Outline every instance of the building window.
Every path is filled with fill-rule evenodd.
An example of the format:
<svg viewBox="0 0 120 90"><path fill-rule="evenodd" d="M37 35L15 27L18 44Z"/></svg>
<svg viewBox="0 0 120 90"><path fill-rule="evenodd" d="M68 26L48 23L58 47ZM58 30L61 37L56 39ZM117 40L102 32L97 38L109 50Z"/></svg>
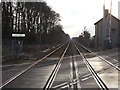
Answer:
<svg viewBox="0 0 120 90"><path fill-rule="evenodd" d="M111 31L116 31L118 29L111 29Z"/></svg>

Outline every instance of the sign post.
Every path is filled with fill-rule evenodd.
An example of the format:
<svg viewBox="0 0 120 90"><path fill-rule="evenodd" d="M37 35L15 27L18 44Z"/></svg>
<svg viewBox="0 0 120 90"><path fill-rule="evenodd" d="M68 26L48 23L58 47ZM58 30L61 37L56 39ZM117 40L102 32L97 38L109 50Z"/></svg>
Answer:
<svg viewBox="0 0 120 90"><path fill-rule="evenodd" d="M12 39L13 37L12 42L12 60L16 59L15 58L15 55L18 60L21 53L22 55L23 51L23 39L25 36L25 34L12 34Z"/></svg>

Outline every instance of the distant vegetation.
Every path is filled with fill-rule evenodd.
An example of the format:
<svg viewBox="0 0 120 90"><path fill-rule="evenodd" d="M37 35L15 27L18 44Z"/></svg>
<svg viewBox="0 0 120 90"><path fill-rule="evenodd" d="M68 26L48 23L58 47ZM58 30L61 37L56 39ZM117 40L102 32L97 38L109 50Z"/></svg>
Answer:
<svg viewBox="0 0 120 90"><path fill-rule="evenodd" d="M82 44L89 47L93 47L91 48L95 47L95 36L91 37L89 32L86 30L82 32L80 36L79 34L79 37L74 37L73 39Z"/></svg>
<svg viewBox="0 0 120 90"><path fill-rule="evenodd" d="M44 35L43 33L42 40L43 42L41 43L58 43L67 42L65 41L69 40L69 38L70 38L68 34L65 34L63 30L61 25L56 25L52 31L51 29L47 35Z"/></svg>
<svg viewBox="0 0 120 90"><path fill-rule="evenodd" d="M60 20L60 15L53 10L48 6L46 2L40 1L42 2L2 2L2 35L3 43L6 40L11 40L12 38L12 33L25 33L26 37L24 38L24 42L27 44L43 44L56 43L60 43L65 41L69 39L69 35L65 34L63 30L61 25L58 25L58 21Z"/></svg>

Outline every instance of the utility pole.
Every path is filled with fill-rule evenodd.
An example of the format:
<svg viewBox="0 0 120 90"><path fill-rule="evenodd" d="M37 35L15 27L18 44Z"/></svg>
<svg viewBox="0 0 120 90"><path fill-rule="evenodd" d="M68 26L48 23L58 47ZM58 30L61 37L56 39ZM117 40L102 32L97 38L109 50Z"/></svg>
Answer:
<svg viewBox="0 0 120 90"><path fill-rule="evenodd" d="M104 47L105 38L106 34L105 36L106 30L106 23L105 10L105 0L104 0L103 5L103 29L101 33L102 33L101 38L102 46L102 50Z"/></svg>
<svg viewBox="0 0 120 90"><path fill-rule="evenodd" d="M112 0L111 1L110 9L109 22L109 44L111 44L112 43L111 38L111 19L112 7Z"/></svg>
<svg viewBox="0 0 120 90"><path fill-rule="evenodd" d="M111 20L112 6L112 0L111 1L110 7L107 11L107 9L105 9L105 0L104 0L103 7L103 29L101 38L102 40L102 49L107 48L111 48L112 44L111 37ZM108 12L108 10L109 10L109 11Z"/></svg>

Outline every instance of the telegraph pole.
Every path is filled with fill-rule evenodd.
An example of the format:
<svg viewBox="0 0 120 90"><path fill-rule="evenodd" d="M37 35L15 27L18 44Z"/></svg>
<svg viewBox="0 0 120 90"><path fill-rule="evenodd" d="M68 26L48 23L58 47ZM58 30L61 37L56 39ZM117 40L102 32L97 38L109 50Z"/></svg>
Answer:
<svg viewBox="0 0 120 90"><path fill-rule="evenodd" d="M104 0L103 5L103 27L101 39L102 41L102 49L103 49L105 45L104 41L105 43L105 38L106 34L105 36L106 30L105 26L106 28L106 23L105 10L105 0Z"/></svg>
<svg viewBox="0 0 120 90"><path fill-rule="evenodd" d="M104 0L103 7L103 29L101 38L102 40L102 49L107 48L111 48L112 44L111 35L111 20L112 6L112 0L111 1L110 8L108 9L109 11L107 15L105 15L107 12L105 8L105 0Z"/></svg>
<svg viewBox="0 0 120 90"><path fill-rule="evenodd" d="M110 46L112 42L111 39L111 19L112 7L112 0L111 1L110 9L109 22L109 42Z"/></svg>

